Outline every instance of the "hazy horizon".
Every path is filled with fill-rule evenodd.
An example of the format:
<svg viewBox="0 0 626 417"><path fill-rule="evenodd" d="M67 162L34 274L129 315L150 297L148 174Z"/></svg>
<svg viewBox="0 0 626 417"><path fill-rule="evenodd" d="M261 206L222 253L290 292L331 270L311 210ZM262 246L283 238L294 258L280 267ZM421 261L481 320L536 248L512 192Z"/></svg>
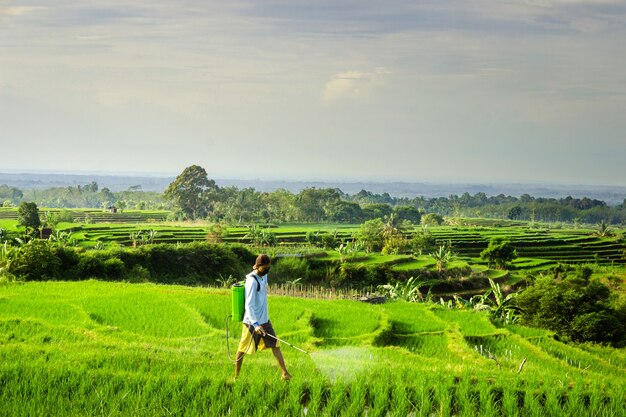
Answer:
<svg viewBox="0 0 626 417"><path fill-rule="evenodd" d="M626 3L620 0L433 0L419 1L324 0L313 2L301 0L212 0L90 1L62 0L51 5L33 0L4 0L0 10L0 170L48 171L178 173L193 163L205 168L210 178L315 181L434 182L626 185L626 71Z"/></svg>
<svg viewBox="0 0 626 417"><path fill-rule="evenodd" d="M231 181L287 182L300 183L361 183L384 184L396 183L419 184L472 185L495 185L499 184L510 185L549 185L569 187L581 186L626 188L626 185L577 182L538 181L522 181L518 180L494 179L455 180L451 179L419 179L415 180L389 179L383 180L372 178L295 178L279 177L275 178L269 177L219 177L208 175L208 179ZM41 175L48 174L74 176L131 177L160 178L174 178L182 172L168 172L130 171L126 172L120 171L83 171L36 169L27 170L23 169L0 169L0 174L8 174Z"/></svg>

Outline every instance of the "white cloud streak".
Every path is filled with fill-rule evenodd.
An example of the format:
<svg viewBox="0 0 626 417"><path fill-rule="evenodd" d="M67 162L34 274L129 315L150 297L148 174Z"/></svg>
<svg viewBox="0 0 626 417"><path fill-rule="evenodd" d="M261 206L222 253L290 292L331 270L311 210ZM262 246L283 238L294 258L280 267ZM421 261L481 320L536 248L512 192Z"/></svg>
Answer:
<svg viewBox="0 0 626 417"><path fill-rule="evenodd" d="M386 77L391 74L390 70L384 67L380 67L368 72L352 71L347 71L336 74L325 84L322 94L322 100L327 101L331 101L348 98L352 99L356 99L368 96L370 92L378 86L382 85Z"/></svg>

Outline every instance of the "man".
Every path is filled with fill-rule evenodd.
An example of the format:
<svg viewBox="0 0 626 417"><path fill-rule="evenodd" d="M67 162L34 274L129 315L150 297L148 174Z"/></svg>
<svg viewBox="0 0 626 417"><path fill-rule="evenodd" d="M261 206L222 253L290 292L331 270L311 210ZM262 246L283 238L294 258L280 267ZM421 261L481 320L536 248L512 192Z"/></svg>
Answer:
<svg viewBox="0 0 626 417"><path fill-rule="evenodd" d="M291 376L286 368L278 340L268 335L276 336L268 315L267 290L267 274L270 269L270 259L268 255L262 253L257 258L252 272L246 276L245 289L245 311L243 322L242 336L236 356L235 369L235 379L239 374L245 354L253 354L258 350L263 350L270 347L281 369L283 380L290 380Z"/></svg>

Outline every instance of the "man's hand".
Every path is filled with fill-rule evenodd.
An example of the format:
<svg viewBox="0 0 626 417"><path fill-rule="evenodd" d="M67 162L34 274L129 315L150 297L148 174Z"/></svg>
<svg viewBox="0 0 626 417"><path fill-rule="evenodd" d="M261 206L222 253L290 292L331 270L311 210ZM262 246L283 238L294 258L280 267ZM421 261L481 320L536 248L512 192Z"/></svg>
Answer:
<svg viewBox="0 0 626 417"><path fill-rule="evenodd" d="M255 327L255 333L259 334L263 336L265 336L265 332L261 325L259 325Z"/></svg>

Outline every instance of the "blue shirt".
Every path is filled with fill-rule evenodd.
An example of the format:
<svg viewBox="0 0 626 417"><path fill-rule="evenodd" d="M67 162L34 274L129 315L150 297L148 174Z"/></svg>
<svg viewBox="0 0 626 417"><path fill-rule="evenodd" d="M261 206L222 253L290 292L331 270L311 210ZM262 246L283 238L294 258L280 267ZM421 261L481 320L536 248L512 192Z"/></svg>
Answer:
<svg viewBox="0 0 626 417"><path fill-rule="evenodd" d="M245 287L245 312L243 322L247 324L254 325L254 323L263 324L267 323L269 320L268 314L267 291L267 275L260 277L253 272L246 276ZM256 290L258 289L257 280L260 285L259 291ZM257 279L255 280L255 275Z"/></svg>

